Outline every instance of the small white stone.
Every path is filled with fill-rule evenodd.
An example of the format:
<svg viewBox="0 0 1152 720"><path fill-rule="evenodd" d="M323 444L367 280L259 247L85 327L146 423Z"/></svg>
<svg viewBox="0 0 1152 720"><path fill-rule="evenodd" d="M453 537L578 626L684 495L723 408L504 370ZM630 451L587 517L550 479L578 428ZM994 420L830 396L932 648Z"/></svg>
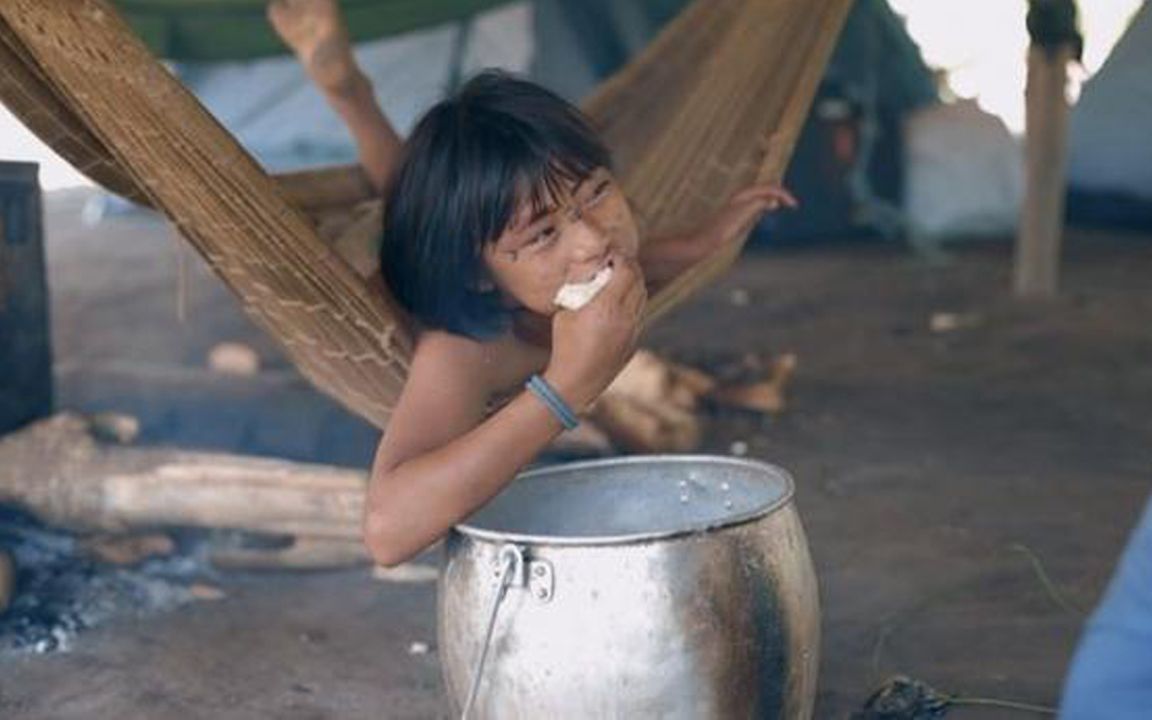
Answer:
<svg viewBox="0 0 1152 720"><path fill-rule="evenodd" d="M929 321L929 329L935 333L946 333L958 330L975 327L981 324L982 319L980 315L975 313L936 312L931 315Z"/></svg>
<svg viewBox="0 0 1152 720"><path fill-rule="evenodd" d="M732 304L737 307L743 307L748 305L750 301L750 295L746 289L742 288L737 288L732 290L729 297Z"/></svg>
<svg viewBox="0 0 1152 720"><path fill-rule="evenodd" d="M680 502L683 503L687 503L690 497L686 494L681 494L680 497Z"/></svg>
<svg viewBox="0 0 1152 720"><path fill-rule="evenodd" d="M140 435L140 420L134 416L122 413L112 412L100 412L88 417L90 431L100 440L122 444L131 444Z"/></svg>
<svg viewBox="0 0 1152 720"><path fill-rule="evenodd" d="M734 441L730 446L730 453L735 456L742 457L747 455L749 448L747 443L743 441Z"/></svg>
<svg viewBox="0 0 1152 720"><path fill-rule="evenodd" d="M388 582L409 583L428 583L437 581L439 574L437 568L432 566L414 562L407 562L391 568L380 566L374 566L372 570L372 577L377 580ZM493 574L498 577L501 572L497 568Z"/></svg>
<svg viewBox="0 0 1152 720"><path fill-rule="evenodd" d="M426 643L417 641L410 644L408 651L410 655L426 655L429 651L429 645Z"/></svg>
<svg viewBox="0 0 1152 720"><path fill-rule="evenodd" d="M242 343L230 342L216 344L210 351L207 362L210 369L215 373L243 376L254 376L260 371L260 357L254 349Z"/></svg>
<svg viewBox="0 0 1152 720"><path fill-rule="evenodd" d="M730 490L730 486L728 482L722 482L720 486L720 489L725 492L727 492Z"/></svg>

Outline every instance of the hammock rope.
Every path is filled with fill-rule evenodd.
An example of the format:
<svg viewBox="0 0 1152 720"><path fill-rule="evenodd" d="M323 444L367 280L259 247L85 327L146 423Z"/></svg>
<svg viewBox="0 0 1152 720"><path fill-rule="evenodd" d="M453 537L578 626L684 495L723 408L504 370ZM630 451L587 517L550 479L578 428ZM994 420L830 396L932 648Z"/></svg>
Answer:
<svg viewBox="0 0 1152 720"><path fill-rule="evenodd" d="M372 245L381 208L361 170L350 166L271 177L150 53L106 0L5 0L0 5L0 98L30 129L93 180L112 191L162 210L240 299L246 312L283 344L291 359L316 386L382 429L406 377L413 337L402 311L386 292L358 273L334 248ZM715 211L731 193L753 182L780 180L851 0L697 0L670 23L640 56L601 86L584 107L615 154L622 182L649 234L686 228ZM707 284L738 256L738 244L691 269L650 301L648 320L659 316Z"/></svg>

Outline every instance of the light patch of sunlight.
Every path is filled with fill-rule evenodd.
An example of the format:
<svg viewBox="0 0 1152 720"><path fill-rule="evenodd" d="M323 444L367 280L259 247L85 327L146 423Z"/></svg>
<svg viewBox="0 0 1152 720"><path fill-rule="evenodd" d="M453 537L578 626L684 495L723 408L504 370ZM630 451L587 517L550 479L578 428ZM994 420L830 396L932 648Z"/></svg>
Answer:
<svg viewBox="0 0 1152 720"><path fill-rule="evenodd" d="M40 163L40 184L43 189L51 190L75 186L89 185L93 184L30 132L4 107L0 104L0 161L27 161Z"/></svg>
<svg viewBox="0 0 1152 720"><path fill-rule="evenodd" d="M905 18L909 33L919 46L928 65L947 72L949 85L956 96L975 99L984 110L1000 117L1013 132L1022 133L1024 125L1024 94L1028 40L1026 24L1027 0L969 0L961 4L951 0L888 0L891 7ZM1077 98L1080 84L1101 67L1143 0L1081 0L1078 5L1085 46L1083 69L1071 71L1070 97Z"/></svg>

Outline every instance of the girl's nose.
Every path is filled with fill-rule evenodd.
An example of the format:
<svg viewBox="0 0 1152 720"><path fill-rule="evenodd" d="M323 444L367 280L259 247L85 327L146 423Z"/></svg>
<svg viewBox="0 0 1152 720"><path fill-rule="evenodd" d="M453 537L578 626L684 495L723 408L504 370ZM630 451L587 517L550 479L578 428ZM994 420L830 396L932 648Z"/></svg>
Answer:
<svg viewBox="0 0 1152 720"><path fill-rule="evenodd" d="M573 251L575 259L579 261L598 260L603 256L609 244L608 235L597 225L589 221L588 216L579 216L572 220L569 231L573 236Z"/></svg>

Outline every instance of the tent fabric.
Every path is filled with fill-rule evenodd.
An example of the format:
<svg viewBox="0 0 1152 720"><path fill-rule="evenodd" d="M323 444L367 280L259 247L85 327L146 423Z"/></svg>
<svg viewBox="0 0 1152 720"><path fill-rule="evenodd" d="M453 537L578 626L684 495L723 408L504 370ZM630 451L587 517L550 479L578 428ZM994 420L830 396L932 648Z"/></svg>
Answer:
<svg viewBox="0 0 1152 720"><path fill-rule="evenodd" d="M286 54L286 48L267 23L265 15L267 0L116 0L115 5L135 31L157 56L176 61L211 61L251 59ZM396 35L470 17L480 12L509 2L509 0L341 0L341 5L352 40L360 42Z"/></svg>
<svg viewBox="0 0 1152 720"><path fill-rule="evenodd" d="M1069 119L1068 179L1071 186L1080 191L1121 195L1147 203L1152 201L1152 142L1149 138L1149 129L1152 125L1152 25L1152 3L1145 2L1099 71L1085 85Z"/></svg>
<svg viewBox="0 0 1152 720"><path fill-rule="evenodd" d="M533 59L532 76L549 88L574 101L581 99L601 81L616 71L642 50L664 25L674 17L688 4L688 0L586 0L576 3L565 0L534 0L534 31L542 47L548 48L548 52L538 53Z"/></svg>
<svg viewBox="0 0 1152 720"><path fill-rule="evenodd" d="M265 168L281 171L314 166L356 162L356 150L346 126L307 77L303 65L293 57L275 57L240 62L176 63L173 69L181 81ZM513 2L482 13L466 23L455 22L355 45L357 63L372 83L377 101L400 134L405 137L424 110L441 98L456 72L453 63L459 58L459 74L466 76L482 68L499 67L518 74L527 71L533 54L532 9L530 2Z"/></svg>
<svg viewBox="0 0 1152 720"><path fill-rule="evenodd" d="M941 241L981 236L1008 235L1015 231L1024 192L1023 149L1001 119L984 111L971 99L925 108L911 115L905 126L907 190L903 201L909 236L913 244L931 253Z"/></svg>
<svg viewBox="0 0 1152 720"><path fill-rule="evenodd" d="M316 222L303 209L363 206L370 199L358 167L274 180L149 52L106 0L7 0L0 4L0 97L18 117L78 166L163 210L241 300L246 311L281 343L297 366L317 386L382 428L404 382L412 345L407 319L386 292L358 275L318 236ZM688 227L716 211L733 191L754 181L779 181L848 8L849 0L698 0L675 19L637 59L601 86L583 106L615 153L621 181L649 234ZM657 317L712 281L740 254L738 243L684 273L648 303L648 318Z"/></svg>

